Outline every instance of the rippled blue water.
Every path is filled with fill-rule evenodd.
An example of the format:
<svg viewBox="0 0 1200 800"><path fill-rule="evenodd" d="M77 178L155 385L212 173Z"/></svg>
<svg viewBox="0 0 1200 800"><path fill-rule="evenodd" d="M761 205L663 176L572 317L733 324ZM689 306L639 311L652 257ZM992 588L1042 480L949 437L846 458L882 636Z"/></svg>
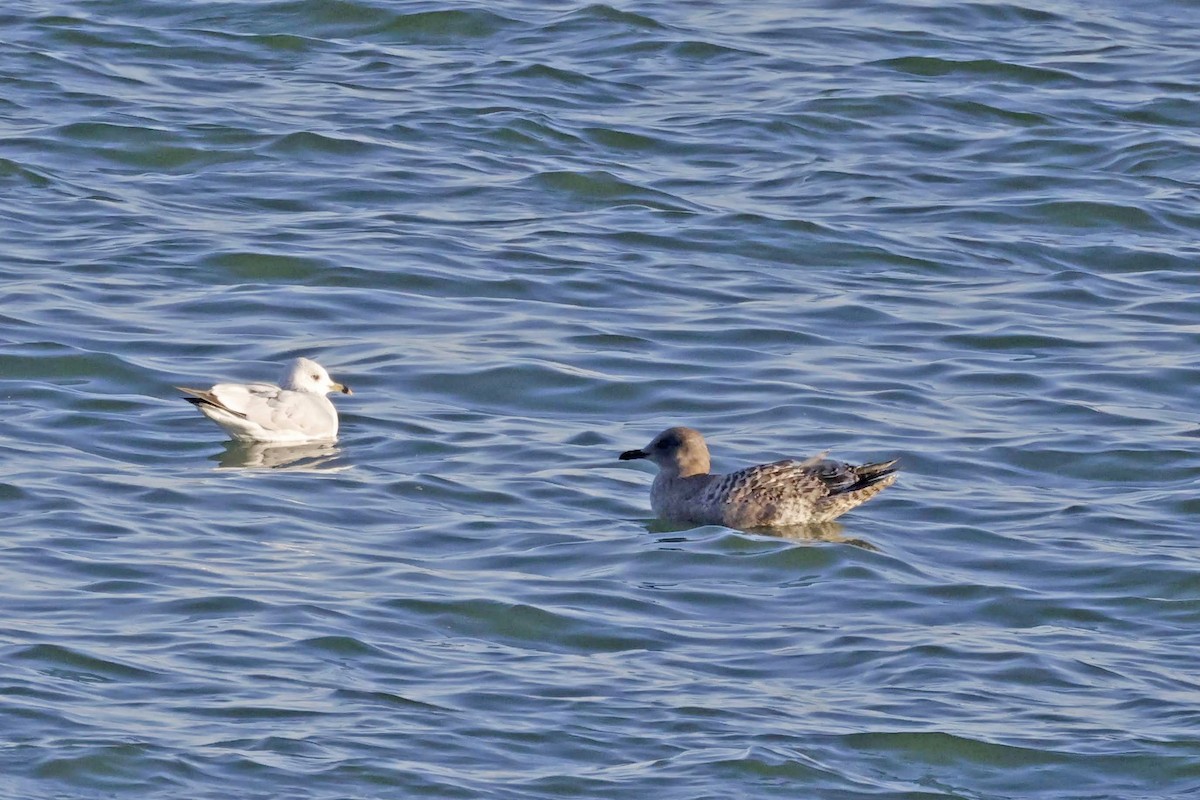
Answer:
<svg viewBox="0 0 1200 800"><path fill-rule="evenodd" d="M1192 797L1200 788L1200 558L1197 554L1200 130L1200 6L1176 2L909 2L386 3L379 0L160 3L76 0L6 5L0 54L0 497L6 522L0 546L0 796L7 798L1130 798ZM796 539L665 525L649 518L649 468L614 460L672 422L704 430L720 469L827 449L843 459L901 457L902 481L836 524ZM222 379L270 380L295 355L313 355L350 386L338 447L282 452L232 446L172 388Z"/></svg>

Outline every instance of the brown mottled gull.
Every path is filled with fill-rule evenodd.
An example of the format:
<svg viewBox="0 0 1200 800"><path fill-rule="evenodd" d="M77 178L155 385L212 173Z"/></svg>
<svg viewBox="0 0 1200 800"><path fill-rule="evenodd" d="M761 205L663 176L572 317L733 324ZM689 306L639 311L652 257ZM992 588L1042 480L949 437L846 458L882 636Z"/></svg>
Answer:
<svg viewBox="0 0 1200 800"><path fill-rule="evenodd" d="M700 432L686 427L672 427L657 435L645 449L622 452L619 460L647 458L655 462L659 470L651 488L651 503L655 514L664 519L702 524L720 524L739 529L791 526L827 522L864 502L896 481L895 460L855 466L817 456L804 460L786 460L754 466L726 474L711 474L708 448Z"/></svg>
<svg viewBox="0 0 1200 800"><path fill-rule="evenodd" d="M323 367L308 358L298 358L288 367L279 386L262 383L240 384L220 383L207 390L176 387L191 396L186 398L236 440L281 443L296 443L335 440L338 432L338 412L325 394L335 391L352 395L349 387L333 381Z"/></svg>

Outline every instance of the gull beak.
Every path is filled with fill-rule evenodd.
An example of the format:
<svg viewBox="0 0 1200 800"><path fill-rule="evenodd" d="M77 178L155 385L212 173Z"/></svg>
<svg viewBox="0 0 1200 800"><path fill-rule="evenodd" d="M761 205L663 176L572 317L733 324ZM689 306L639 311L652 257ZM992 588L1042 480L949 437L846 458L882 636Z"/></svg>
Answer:
<svg viewBox="0 0 1200 800"><path fill-rule="evenodd" d="M639 449L636 449L623 452L619 455L619 461L647 458L649 454L643 450Z"/></svg>
<svg viewBox="0 0 1200 800"><path fill-rule="evenodd" d="M333 385L333 389L347 395L352 395L353 393L349 386L344 384L334 382Z"/></svg>

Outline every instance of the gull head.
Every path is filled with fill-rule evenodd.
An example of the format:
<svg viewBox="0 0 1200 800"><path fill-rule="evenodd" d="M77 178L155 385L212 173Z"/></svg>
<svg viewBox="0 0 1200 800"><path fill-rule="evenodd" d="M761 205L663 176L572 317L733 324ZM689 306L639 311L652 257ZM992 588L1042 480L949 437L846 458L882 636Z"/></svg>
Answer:
<svg viewBox="0 0 1200 800"><path fill-rule="evenodd" d="M698 431L686 427L678 426L666 429L655 437L644 449L630 450L620 454L619 460L649 459L657 465L661 473L669 477L686 477L707 474L710 468L710 457L704 438Z"/></svg>
<svg viewBox="0 0 1200 800"><path fill-rule="evenodd" d="M285 373L281 383L281 387L288 390L314 393L323 395L332 392L340 392L348 395L352 393L351 389L346 385L333 381L324 368L313 360L301 357L292 362Z"/></svg>

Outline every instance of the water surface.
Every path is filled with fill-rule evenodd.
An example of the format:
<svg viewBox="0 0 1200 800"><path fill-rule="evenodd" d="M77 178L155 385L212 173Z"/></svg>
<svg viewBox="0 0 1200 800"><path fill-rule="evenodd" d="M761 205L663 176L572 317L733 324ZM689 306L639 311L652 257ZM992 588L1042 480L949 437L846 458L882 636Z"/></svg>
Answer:
<svg viewBox="0 0 1200 800"><path fill-rule="evenodd" d="M0 562L0 795L13 798L730 798L1183 798L1200 790L1199 559L1196 555L1200 155L1195 8L1186 3L636 3L88 2L10 6L0 56L0 297L0 496L7 521ZM676 422L706 432L719 470L828 449L843 459L902 458L901 482L835 525L784 538L651 520L648 468L615 459ZM288 359L305 354L351 385L337 446L283 452L231 445L171 387L223 380L273 380Z"/></svg>

